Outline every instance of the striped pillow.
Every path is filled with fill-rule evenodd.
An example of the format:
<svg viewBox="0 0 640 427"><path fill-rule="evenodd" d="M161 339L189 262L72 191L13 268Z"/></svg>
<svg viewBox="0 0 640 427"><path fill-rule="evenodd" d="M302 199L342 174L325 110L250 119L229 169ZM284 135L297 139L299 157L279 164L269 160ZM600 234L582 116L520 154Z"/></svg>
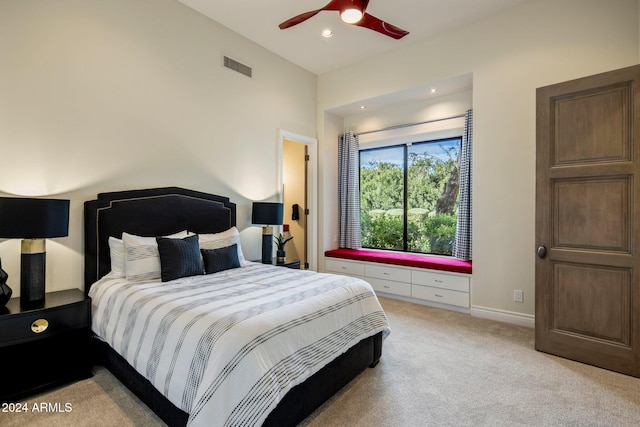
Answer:
<svg viewBox="0 0 640 427"><path fill-rule="evenodd" d="M241 266L247 263L243 255L241 247L240 233L235 226L223 232L210 234L199 234L199 244L201 249L216 249L230 246L235 244L237 248L237 256Z"/></svg>
<svg viewBox="0 0 640 427"><path fill-rule="evenodd" d="M121 235L125 250L125 272L127 281L151 281L161 279L161 266L157 243L155 237L144 237L130 234L125 232ZM184 231L164 237L175 238L184 238L189 234L185 231Z"/></svg>

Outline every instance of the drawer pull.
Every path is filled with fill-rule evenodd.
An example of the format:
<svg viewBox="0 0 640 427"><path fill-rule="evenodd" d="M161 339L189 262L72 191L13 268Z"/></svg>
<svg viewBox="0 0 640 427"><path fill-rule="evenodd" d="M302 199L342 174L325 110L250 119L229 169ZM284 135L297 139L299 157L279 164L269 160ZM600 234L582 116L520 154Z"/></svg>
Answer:
<svg viewBox="0 0 640 427"><path fill-rule="evenodd" d="M383 285L384 288L386 289L390 289L391 287L387 285Z"/></svg>
<svg viewBox="0 0 640 427"><path fill-rule="evenodd" d="M443 295L435 294L434 296L436 297L443 298Z"/></svg>
<svg viewBox="0 0 640 427"><path fill-rule="evenodd" d="M37 334L42 333L48 329L49 323L46 319L36 319L31 325L31 330L35 333Z"/></svg>
<svg viewBox="0 0 640 427"><path fill-rule="evenodd" d="M434 282L439 283L443 283L443 280L435 279Z"/></svg>

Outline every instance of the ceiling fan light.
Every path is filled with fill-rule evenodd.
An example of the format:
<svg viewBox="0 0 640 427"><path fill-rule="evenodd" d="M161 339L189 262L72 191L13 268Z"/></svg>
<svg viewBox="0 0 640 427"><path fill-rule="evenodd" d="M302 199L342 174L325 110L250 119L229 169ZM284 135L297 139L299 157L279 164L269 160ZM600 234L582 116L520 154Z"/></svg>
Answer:
<svg viewBox="0 0 640 427"><path fill-rule="evenodd" d="M361 20L363 16L363 12L359 9L353 7L342 10L340 15L342 20L346 23L351 24L356 23Z"/></svg>

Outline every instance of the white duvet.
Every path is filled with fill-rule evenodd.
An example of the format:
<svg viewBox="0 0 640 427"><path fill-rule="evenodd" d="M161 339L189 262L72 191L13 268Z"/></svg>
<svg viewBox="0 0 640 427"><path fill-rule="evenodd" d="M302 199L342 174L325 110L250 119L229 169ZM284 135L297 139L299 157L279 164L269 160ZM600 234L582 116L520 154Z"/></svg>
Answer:
<svg viewBox="0 0 640 427"><path fill-rule="evenodd" d="M288 390L306 379L361 340L380 332L389 334L389 326L385 315L370 285L356 278L250 263L244 267L204 276L198 276L166 282L130 283L124 279L105 277L91 287L93 330L145 377L175 405L188 413L190 426L241 426L260 425Z"/></svg>

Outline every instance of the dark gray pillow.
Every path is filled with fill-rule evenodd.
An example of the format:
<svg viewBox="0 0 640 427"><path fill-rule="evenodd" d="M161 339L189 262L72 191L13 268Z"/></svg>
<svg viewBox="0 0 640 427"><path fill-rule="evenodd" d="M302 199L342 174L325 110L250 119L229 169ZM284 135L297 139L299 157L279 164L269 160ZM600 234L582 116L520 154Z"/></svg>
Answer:
<svg viewBox="0 0 640 427"><path fill-rule="evenodd" d="M216 249L200 249L204 263L204 268L205 274L210 274L234 268L239 268L240 264L238 255L237 244L232 244L234 245Z"/></svg>
<svg viewBox="0 0 640 427"><path fill-rule="evenodd" d="M203 274L203 268L199 249L198 234L181 239L173 238L156 238L160 257L161 269L161 280L164 282L180 278Z"/></svg>

